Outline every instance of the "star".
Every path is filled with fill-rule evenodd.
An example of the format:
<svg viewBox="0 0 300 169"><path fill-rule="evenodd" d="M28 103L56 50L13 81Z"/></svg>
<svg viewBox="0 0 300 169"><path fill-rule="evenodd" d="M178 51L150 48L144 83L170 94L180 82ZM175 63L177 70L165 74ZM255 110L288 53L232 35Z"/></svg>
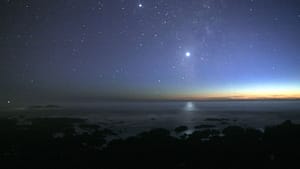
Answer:
<svg viewBox="0 0 300 169"><path fill-rule="evenodd" d="M143 6L143 4L139 3L138 6L140 8L144 7Z"/></svg>
<svg viewBox="0 0 300 169"><path fill-rule="evenodd" d="M6 102L9 104L12 102L9 100Z"/></svg>
<svg viewBox="0 0 300 169"><path fill-rule="evenodd" d="M192 55L191 54L190 52L186 52L185 54L186 58L188 58Z"/></svg>

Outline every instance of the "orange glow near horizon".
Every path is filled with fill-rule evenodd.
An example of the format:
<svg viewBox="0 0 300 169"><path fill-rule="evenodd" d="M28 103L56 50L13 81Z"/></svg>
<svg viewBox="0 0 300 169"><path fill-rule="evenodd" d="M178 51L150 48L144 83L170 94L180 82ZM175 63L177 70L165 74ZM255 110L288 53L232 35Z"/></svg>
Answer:
<svg viewBox="0 0 300 169"><path fill-rule="evenodd" d="M244 100L251 99L300 99L300 86L278 86L276 87L264 85L265 86L255 86L236 89L217 90L213 91L199 92L191 92L173 97L175 99L196 100L203 100L207 99L211 100L218 99L242 99L240 100L246 99Z"/></svg>

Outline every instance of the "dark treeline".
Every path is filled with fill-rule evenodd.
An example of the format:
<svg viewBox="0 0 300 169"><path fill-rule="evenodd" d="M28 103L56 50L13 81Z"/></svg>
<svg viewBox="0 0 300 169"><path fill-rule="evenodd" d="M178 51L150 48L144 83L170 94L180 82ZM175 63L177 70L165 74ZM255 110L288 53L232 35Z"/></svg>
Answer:
<svg viewBox="0 0 300 169"><path fill-rule="evenodd" d="M100 126L88 124L83 119L57 118L38 118L25 121L14 119L6 119L2 118L0 121L0 132L1 136L0 145L0 168L105 168L109 169L130 168L201 168L221 169L246 168L299 168L300 146L300 125L294 124L290 121L286 121L279 125L270 127L266 127L264 131L248 128L244 128L236 126L230 126L220 131L209 128L199 127L202 130L197 130L190 135L181 134L180 138L171 135L171 131L164 129L154 129L126 139L115 139L107 143L106 137L116 135L111 131ZM175 129L175 133L184 133L187 127L181 126Z"/></svg>

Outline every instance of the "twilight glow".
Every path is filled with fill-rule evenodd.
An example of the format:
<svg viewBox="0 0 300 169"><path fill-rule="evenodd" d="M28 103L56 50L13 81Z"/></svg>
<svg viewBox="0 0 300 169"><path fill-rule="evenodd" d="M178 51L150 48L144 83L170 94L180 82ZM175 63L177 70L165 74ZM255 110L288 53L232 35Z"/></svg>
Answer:
<svg viewBox="0 0 300 169"><path fill-rule="evenodd" d="M42 102L42 103L61 102L84 102L104 100L160 100L235 99L300 99L300 2L292 0L268 0L264 1L254 0L237 1L231 0L140 0L125 1L97 0L84 1L80 0L68 1L16 1L0 1L1 20L0 41L1 58L0 79L0 105L11 105Z"/></svg>
<svg viewBox="0 0 300 169"><path fill-rule="evenodd" d="M299 99L300 97L300 88L299 86L277 85L254 85L252 86L243 87L239 88L237 87L233 89L234 88L228 88L221 90L217 90L209 92L209 91L204 92L200 90L191 93L187 95L179 95L175 96L176 99L185 98L185 99L194 100L216 99Z"/></svg>

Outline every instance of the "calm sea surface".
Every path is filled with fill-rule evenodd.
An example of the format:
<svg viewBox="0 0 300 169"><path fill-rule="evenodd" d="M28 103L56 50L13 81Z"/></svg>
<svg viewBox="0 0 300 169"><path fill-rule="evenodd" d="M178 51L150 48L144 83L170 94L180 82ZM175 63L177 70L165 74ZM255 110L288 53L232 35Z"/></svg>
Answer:
<svg viewBox="0 0 300 169"><path fill-rule="evenodd" d="M129 133L131 134L146 130L153 128L162 128L173 129L178 126L185 125L189 127L191 132L192 132L195 126L204 124L216 126L214 128L222 128L231 125L238 125L248 127L262 128L266 126L278 124L286 120L291 120L296 123L300 123L300 100L296 101L228 101L174 102L111 102L87 104L70 105L66 106L61 109L54 109L50 110L42 109L35 110L31 109L21 109L4 113L1 112L1 116L10 116L12 117L21 115L27 117L63 117L82 118L86 119L91 123L95 123L105 127L119 131L121 133Z"/></svg>

